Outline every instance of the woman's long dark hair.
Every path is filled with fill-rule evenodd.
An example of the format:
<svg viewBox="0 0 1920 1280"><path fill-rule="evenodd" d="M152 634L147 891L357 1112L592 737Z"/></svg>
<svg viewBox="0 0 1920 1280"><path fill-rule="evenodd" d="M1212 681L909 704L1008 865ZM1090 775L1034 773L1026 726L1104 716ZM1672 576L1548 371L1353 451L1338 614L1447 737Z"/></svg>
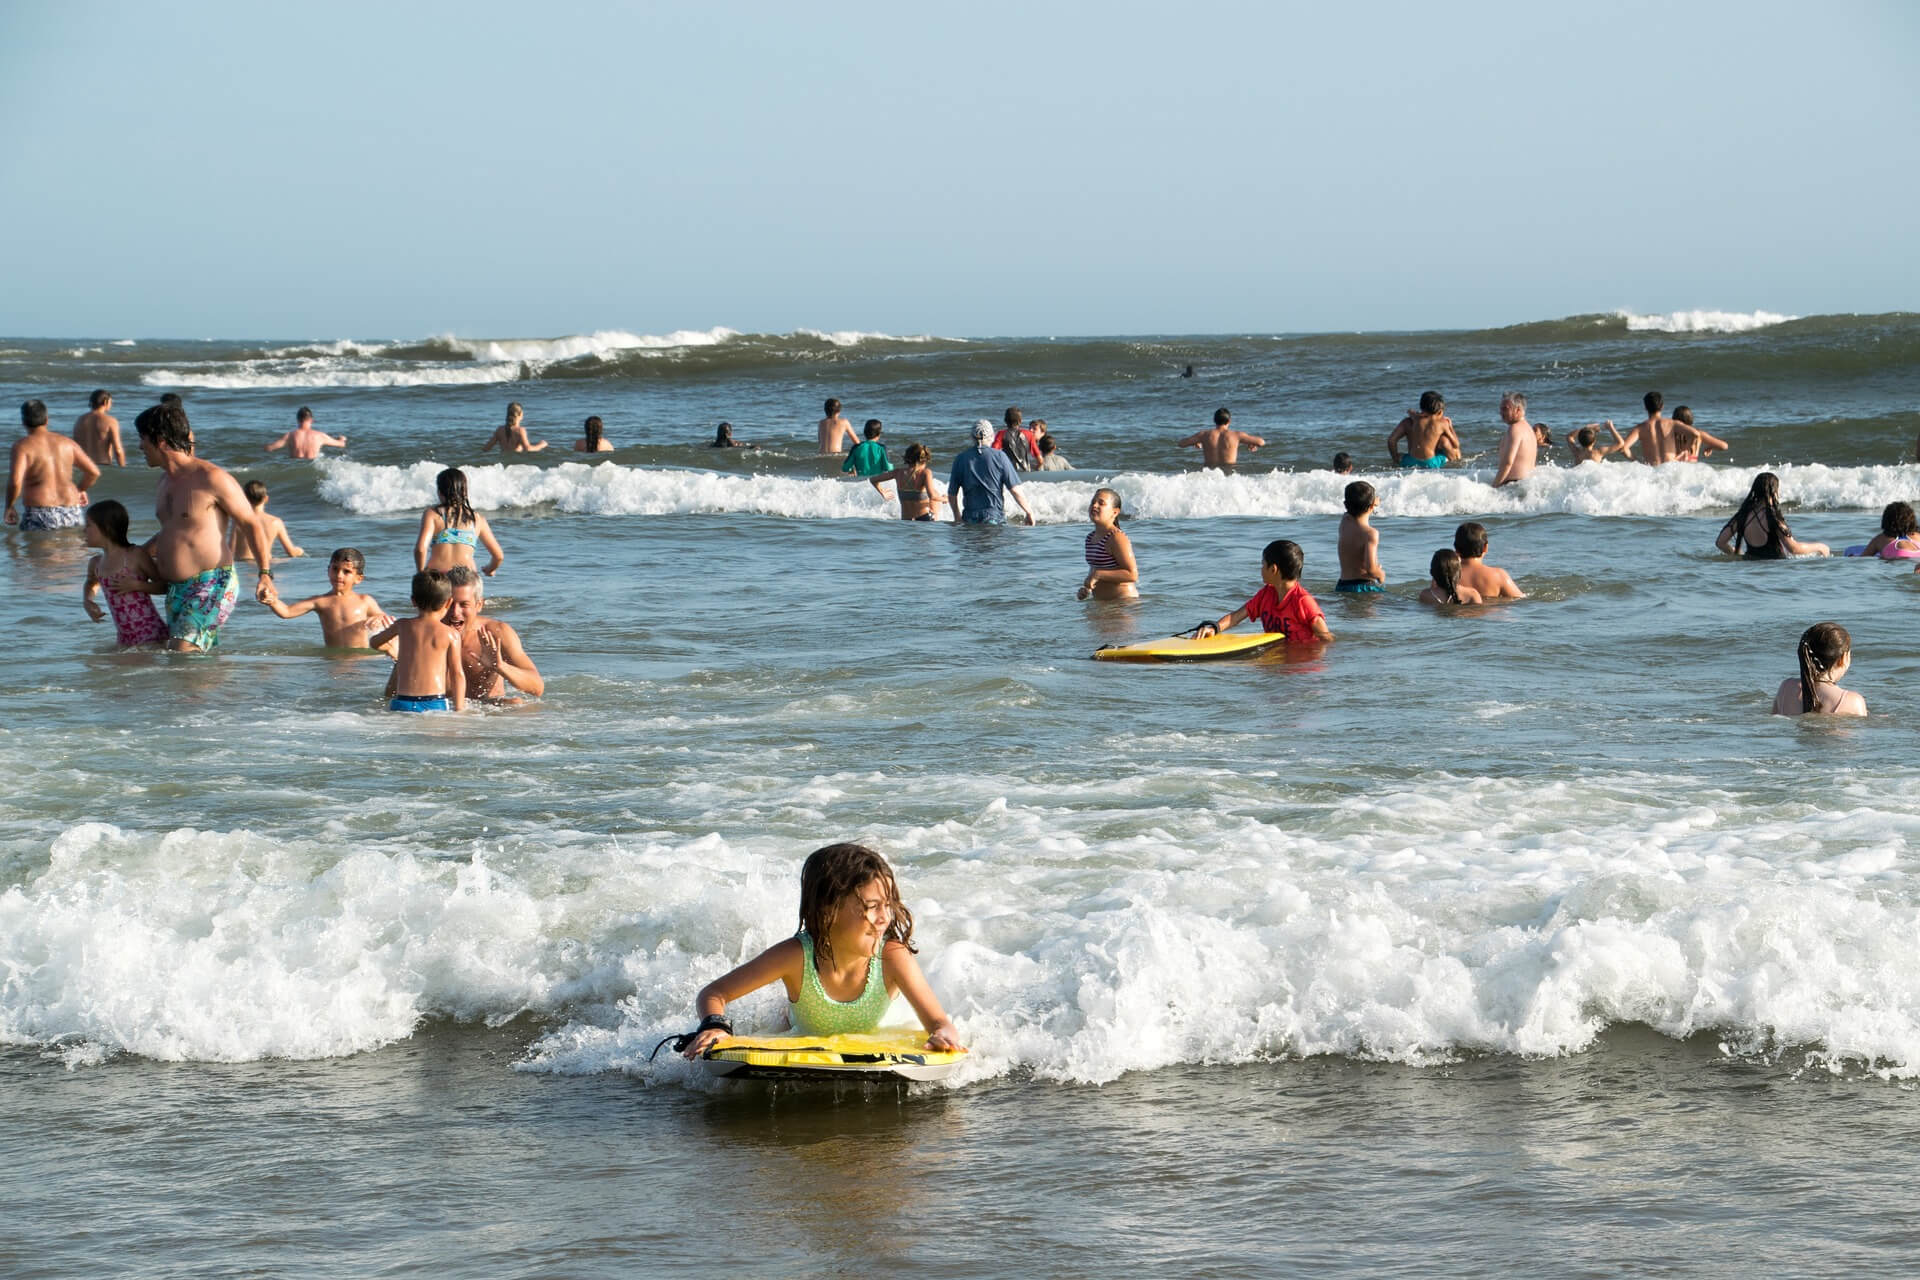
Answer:
<svg viewBox="0 0 1920 1280"><path fill-rule="evenodd" d="M586 419L584 425L585 438L588 451L598 451L603 438L603 422L599 416L591 416Z"/></svg>
<svg viewBox="0 0 1920 1280"><path fill-rule="evenodd" d="M731 447L733 444L731 423L722 422L717 425L713 447Z"/></svg>
<svg viewBox="0 0 1920 1280"><path fill-rule="evenodd" d="M1790 531L1778 504L1778 477L1775 473L1763 472L1755 477L1749 493L1732 519L1734 549L1736 553L1742 552L1746 543L1745 533L1751 517L1758 513L1762 522L1770 531L1769 542L1776 542L1790 536Z"/></svg>
<svg viewBox="0 0 1920 1280"><path fill-rule="evenodd" d="M1451 548L1444 548L1435 552L1430 563L1430 573L1435 584L1445 595L1448 603L1461 604L1457 586L1462 564L1460 554Z"/></svg>
<svg viewBox="0 0 1920 1280"><path fill-rule="evenodd" d="M1801 637L1797 650L1801 685L1801 709L1803 713L1814 712L1816 705L1814 691L1816 676L1831 679L1830 673L1850 652L1850 634L1837 623L1823 622L1810 627Z"/></svg>
<svg viewBox="0 0 1920 1280"><path fill-rule="evenodd" d="M446 523L450 527L476 523L476 517L468 498L467 481L463 471L457 468L448 468L438 474L436 484Z"/></svg>

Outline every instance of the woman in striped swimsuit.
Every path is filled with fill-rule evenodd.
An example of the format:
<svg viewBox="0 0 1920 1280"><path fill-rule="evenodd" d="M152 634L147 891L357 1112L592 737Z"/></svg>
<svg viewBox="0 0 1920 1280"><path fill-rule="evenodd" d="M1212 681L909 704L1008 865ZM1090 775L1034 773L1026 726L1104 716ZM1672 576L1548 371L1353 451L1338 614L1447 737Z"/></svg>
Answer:
<svg viewBox="0 0 1920 1280"><path fill-rule="evenodd" d="M1095 528L1087 536L1084 549L1088 572L1077 592L1077 598L1120 599L1137 597L1138 571L1128 536L1116 526L1121 514L1121 499L1117 492L1108 487L1097 490L1090 504L1089 513Z"/></svg>

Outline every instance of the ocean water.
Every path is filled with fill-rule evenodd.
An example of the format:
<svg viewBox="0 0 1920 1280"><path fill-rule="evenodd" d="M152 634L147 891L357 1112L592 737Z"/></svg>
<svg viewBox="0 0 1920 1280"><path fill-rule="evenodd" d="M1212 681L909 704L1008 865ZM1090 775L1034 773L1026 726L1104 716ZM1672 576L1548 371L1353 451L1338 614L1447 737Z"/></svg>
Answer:
<svg viewBox="0 0 1920 1280"><path fill-rule="evenodd" d="M509 558L487 591L549 680L543 701L447 718L383 713L384 659L327 657L315 625L242 604L216 658L121 654L78 607L86 554L75 538L4 534L14 679L0 756L0 1153L33 1211L0 1253L8 1274L433 1270L437 1274L708 1273L755 1258L783 1272L831 1274L873 1261L958 1273L1095 1274L1116 1258L1191 1274L1537 1269L1584 1273L1901 1270L1917 1224L1885 1182L1904 1163L1920 1060L1920 897L1914 890L1917 577L1901 565L1840 559L1748 564L1718 556L1712 538L1759 470L1775 469L1796 535L1842 546L1868 539L1886 502L1920 500L1920 318L1698 313L1583 316L1480 332L1068 339L705 332L298 342L0 339L0 392L44 398L63 427L105 386L124 424L164 389L183 393L203 454L261 481L309 556L280 570L284 597L322 592L327 551L359 546L375 597L403 606L413 533L439 467L462 465ZM875 843L897 866L928 975L974 1051L955 1081L907 1090L720 1087L647 1050L687 1024L695 989L793 929L800 860L833 839ZM1077 469L1028 482L1038 528L916 526L812 452L812 423L828 394L949 466L971 422L1015 404L1047 420ZM1271 538L1298 540L1336 642L1248 663L1140 669L1089 662L1095 647L1168 634L1244 602ZM1609 416L1625 431L1651 387L1733 446L1706 464L1548 466L1516 489L1487 488L1506 388L1558 432ZM1819 723L1766 715L1802 629L1827 618L1850 629L1866 720ZM1429 555L1475 518L1530 600L1442 614L1415 603ZM1086 502L1100 484L1121 492L1144 581L1138 602L1076 603ZM1386 595L1335 597L1339 449L1378 487ZM1386 432L1429 386L1443 391L1470 457L1461 472L1384 473ZM1227 476L1172 446L1222 405L1268 443ZM317 464L261 453L304 403L351 448ZM512 399L554 450L512 463L477 451ZM153 478L136 456L100 483L150 533ZM589 461L567 449L592 412L620 448ZM723 417L756 451L705 447Z"/></svg>

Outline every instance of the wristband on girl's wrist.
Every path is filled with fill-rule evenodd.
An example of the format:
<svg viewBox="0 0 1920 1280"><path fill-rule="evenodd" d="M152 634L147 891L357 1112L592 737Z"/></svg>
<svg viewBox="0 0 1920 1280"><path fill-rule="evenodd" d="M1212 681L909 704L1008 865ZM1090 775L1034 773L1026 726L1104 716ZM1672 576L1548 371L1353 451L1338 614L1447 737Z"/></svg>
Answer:
<svg viewBox="0 0 1920 1280"><path fill-rule="evenodd" d="M696 1034L714 1029L719 1030L730 1036L734 1034L734 1029L731 1021L721 1014L711 1014L704 1016L696 1030Z"/></svg>

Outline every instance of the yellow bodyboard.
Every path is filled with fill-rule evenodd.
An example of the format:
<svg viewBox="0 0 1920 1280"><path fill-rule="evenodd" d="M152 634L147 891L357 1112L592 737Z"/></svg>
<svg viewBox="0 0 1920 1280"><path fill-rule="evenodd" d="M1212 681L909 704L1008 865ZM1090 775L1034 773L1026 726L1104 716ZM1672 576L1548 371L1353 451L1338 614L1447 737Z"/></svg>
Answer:
<svg viewBox="0 0 1920 1280"><path fill-rule="evenodd" d="M1203 638L1178 636L1132 645L1101 648L1093 656L1096 660L1126 662L1179 662L1208 661L1250 657L1285 643L1285 638L1278 633L1228 631Z"/></svg>
<svg viewBox="0 0 1920 1280"><path fill-rule="evenodd" d="M801 1036L725 1037L704 1052L702 1062L713 1075L770 1079L827 1079L853 1077L888 1077L911 1080L938 1080L952 1073L965 1057L965 1051L938 1051L925 1049L926 1033L916 1028L819 1037Z"/></svg>

